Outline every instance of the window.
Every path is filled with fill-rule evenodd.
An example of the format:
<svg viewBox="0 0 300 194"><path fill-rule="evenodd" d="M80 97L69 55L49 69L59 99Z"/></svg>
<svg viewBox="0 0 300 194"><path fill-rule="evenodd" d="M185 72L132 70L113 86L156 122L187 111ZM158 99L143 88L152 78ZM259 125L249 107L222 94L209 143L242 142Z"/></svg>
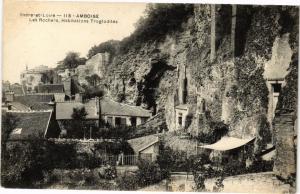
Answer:
<svg viewBox="0 0 300 194"><path fill-rule="evenodd" d="M118 126L126 126L126 118L116 117L115 120L115 125Z"/></svg>
<svg viewBox="0 0 300 194"><path fill-rule="evenodd" d="M119 117L115 117L115 124L116 126L120 126L121 124L121 118Z"/></svg>
<svg viewBox="0 0 300 194"><path fill-rule="evenodd" d="M280 93L281 89L281 84L277 83L273 84L272 85L274 93Z"/></svg>
<svg viewBox="0 0 300 194"><path fill-rule="evenodd" d="M130 125L135 127L136 125L136 119L137 121L136 117L131 117L130 119L131 123L132 124Z"/></svg>
<svg viewBox="0 0 300 194"><path fill-rule="evenodd" d="M126 118L121 118L121 126L126 126Z"/></svg>

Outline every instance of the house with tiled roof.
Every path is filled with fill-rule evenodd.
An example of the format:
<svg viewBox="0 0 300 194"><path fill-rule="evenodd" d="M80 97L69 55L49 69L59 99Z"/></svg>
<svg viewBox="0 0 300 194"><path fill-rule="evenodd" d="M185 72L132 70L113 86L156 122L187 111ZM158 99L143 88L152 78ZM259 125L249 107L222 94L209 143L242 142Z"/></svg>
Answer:
<svg viewBox="0 0 300 194"><path fill-rule="evenodd" d="M50 105L48 104L53 101L54 101L54 95L52 94L26 94L28 95L16 96L14 98L14 102L18 102L28 107L32 110L51 110L54 108Z"/></svg>
<svg viewBox="0 0 300 194"><path fill-rule="evenodd" d="M99 126L99 116L98 107L97 105L98 101L94 99L90 100L89 101L84 103L78 98L77 97L76 101L70 101L56 102L55 105L56 119L58 123L62 133L61 132L61 137L68 137L72 132L73 128L71 127L74 122L72 115L75 109L85 108L85 110L87 114L83 122L84 122L84 129L82 129L82 131L91 130L89 134L91 134L92 129ZM84 136L83 136L84 139L86 137ZM81 138L82 137L77 137L77 138Z"/></svg>
<svg viewBox="0 0 300 194"><path fill-rule="evenodd" d="M57 138L60 132L60 130L56 121L53 115L53 111L49 110L44 110L46 111L7 111L2 114L9 114L13 115L16 119L17 121L15 129L11 132L10 137L11 140L24 140L38 137L39 138Z"/></svg>
<svg viewBox="0 0 300 194"><path fill-rule="evenodd" d="M141 107L137 106L132 106L130 105L117 102L106 97L100 100L101 107L100 105L100 112L101 116L105 122L109 123L112 126L120 126L124 125L129 126L137 126L144 123L152 116L152 112Z"/></svg>
<svg viewBox="0 0 300 194"><path fill-rule="evenodd" d="M40 84L42 85L38 85L37 88L37 93L49 93L53 94L60 93L64 93L64 85L62 84Z"/></svg>
<svg viewBox="0 0 300 194"><path fill-rule="evenodd" d="M130 146L133 150L135 155L138 155L139 158L151 161L155 161L156 160L159 153L159 144L160 140L158 135L147 135L149 136L145 136L137 138L131 139L127 141Z"/></svg>

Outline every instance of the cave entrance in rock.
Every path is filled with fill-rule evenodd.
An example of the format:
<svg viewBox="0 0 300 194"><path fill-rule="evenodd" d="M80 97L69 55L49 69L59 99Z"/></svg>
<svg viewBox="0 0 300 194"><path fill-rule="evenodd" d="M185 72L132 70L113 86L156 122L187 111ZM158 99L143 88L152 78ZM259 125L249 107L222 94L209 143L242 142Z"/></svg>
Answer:
<svg viewBox="0 0 300 194"><path fill-rule="evenodd" d="M154 60L156 61L151 63L151 69L148 74L144 76L144 82L141 83L139 91L141 95L139 95L144 97L139 101L137 101L137 105L141 105L141 102L147 104L147 109L152 109L154 115L157 111L157 105L156 100L159 93L159 84L165 72L169 70L174 70L176 67L171 66L166 63L166 61L162 60Z"/></svg>

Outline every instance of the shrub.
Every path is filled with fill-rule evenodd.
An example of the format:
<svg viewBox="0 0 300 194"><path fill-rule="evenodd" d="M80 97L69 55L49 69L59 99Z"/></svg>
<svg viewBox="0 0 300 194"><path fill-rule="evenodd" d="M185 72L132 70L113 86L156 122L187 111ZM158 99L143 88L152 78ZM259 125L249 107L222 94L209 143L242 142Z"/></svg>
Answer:
<svg viewBox="0 0 300 194"><path fill-rule="evenodd" d="M107 165L102 167L101 168L99 173L99 177L104 179L111 180L117 177L117 173L116 168L115 166Z"/></svg>
<svg viewBox="0 0 300 194"><path fill-rule="evenodd" d="M117 178L116 180L117 186L119 190L136 190L138 187L138 183L137 185L138 180L137 176L135 174L131 174L125 173L124 174Z"/></svg>
<svg viewBox="0 0 300 194"><path fill-rule="evenodd" d="M159 166L157 163L151 162L145 160L141 160L140 162L139 160L138 166L139 170L138 170L136 175L137 177L139 186L145 186L153 184L158 182L162 180L161 171Z"/></svg>

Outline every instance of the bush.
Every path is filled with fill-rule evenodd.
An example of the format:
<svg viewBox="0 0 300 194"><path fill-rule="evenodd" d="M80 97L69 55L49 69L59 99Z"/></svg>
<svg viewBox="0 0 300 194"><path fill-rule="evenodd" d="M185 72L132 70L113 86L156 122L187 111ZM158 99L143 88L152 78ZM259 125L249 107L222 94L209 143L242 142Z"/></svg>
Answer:
<svg viewBox="0 0 300 194"><path fill-rule="evenodd" d="M136 190L138 187L138 183L137 185L138 180L137 176L135 174L131 174L125 173L124 174L117 178L116 180L117 186L119 190Z"/></svg>
<svg viewBox="0 0 300 194"><path fill-rule="evenodd" d="M136 29L132 35L128 37L123 39L120 43L120 53L123 54L127 53L131 49L139 49L143 43L147 42L163 40L167 34L171 34L182 29L182 23L184 23L193 12L193 5L189 4L149 4L146 10L146 17L139 20L136 25Z"/></svg>
<svg viewBox="0 0 300 194"><path fill-rule="evenodd" d="M115 166L107 165L102 167L101 168L99 173L99 177L104 179L111 180L117 177L117 173L116 168Z"/></svg>
<svg viewBox="0 0 300 194"><path fill-rule="evenodd" d="M158 164L153 162L151 162L144 160L140 160L138 164L139 171L138 169L137 174L137 176L139 185L142 186L147 186L158 182L162 180L161 171Z"/></svg>

